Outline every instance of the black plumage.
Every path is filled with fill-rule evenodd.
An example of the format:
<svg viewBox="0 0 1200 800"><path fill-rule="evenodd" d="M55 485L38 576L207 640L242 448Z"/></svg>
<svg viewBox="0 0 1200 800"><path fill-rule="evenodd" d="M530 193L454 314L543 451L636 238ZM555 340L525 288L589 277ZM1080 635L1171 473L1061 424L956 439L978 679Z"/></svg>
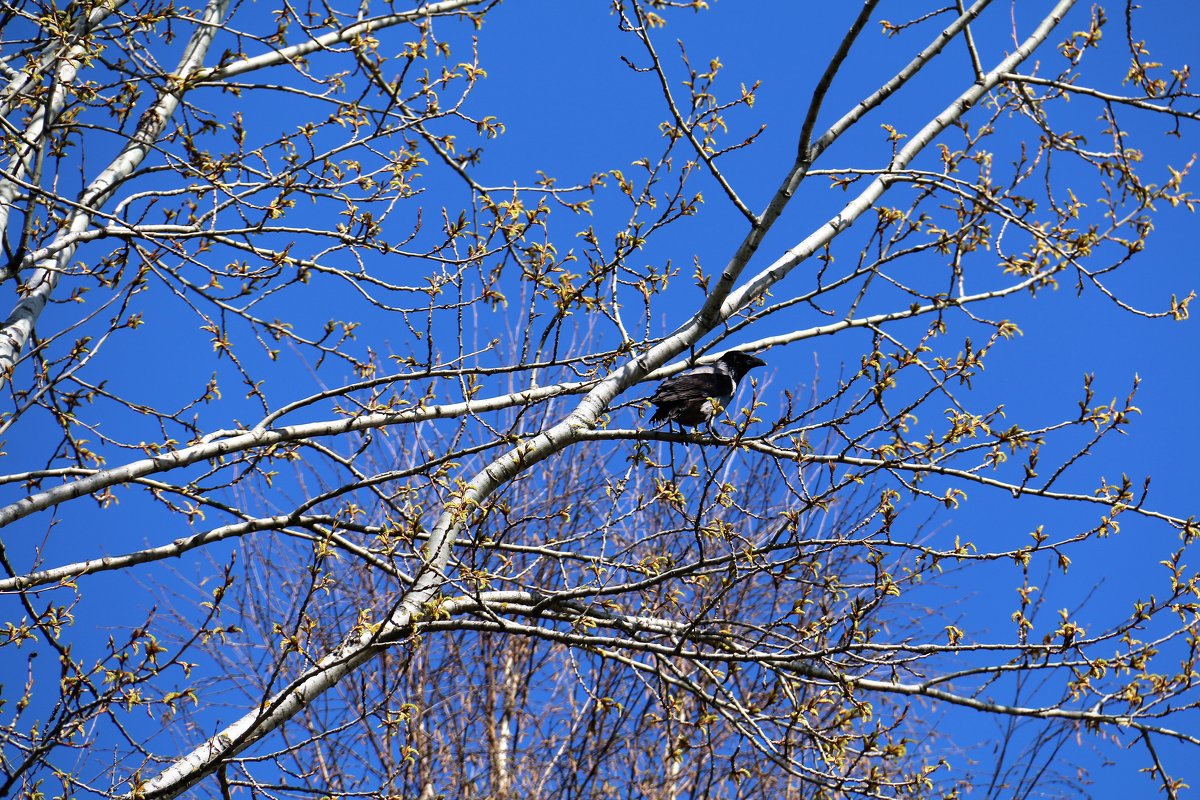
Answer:
<svg viewBox="0 0 1200 800"><path fill-rule="evenodd" d="M738 351L730 351L712 364L699 367L689 372L666 379L649 399L658 408L651 419L650 423L675 422L684 426L693 426L708 422L722 408L726 407L732 400L739 382L750 369L766 365L764 361L754 356Z"/></svg>

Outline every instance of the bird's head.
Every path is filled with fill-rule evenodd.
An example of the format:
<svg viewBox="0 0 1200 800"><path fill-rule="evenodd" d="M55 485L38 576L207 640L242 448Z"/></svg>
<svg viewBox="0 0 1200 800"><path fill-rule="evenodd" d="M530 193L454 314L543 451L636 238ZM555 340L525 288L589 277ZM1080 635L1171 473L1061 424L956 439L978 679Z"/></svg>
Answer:
<svg viewBox="0 0 1200 800"><path fill-rule="evenodd" d="M740 380L747 372L756 367L765 366L766 362L755 356L739 351L731 351L724 354L718 361L735 380Z"/></svg>

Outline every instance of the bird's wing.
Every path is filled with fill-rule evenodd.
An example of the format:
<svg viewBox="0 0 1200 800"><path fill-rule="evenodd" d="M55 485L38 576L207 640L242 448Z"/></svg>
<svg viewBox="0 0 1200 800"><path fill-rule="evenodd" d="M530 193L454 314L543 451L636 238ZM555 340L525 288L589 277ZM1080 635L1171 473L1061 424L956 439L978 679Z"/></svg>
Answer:
<svg viewBox="0 0 1200 800"><path fill-rule="evenodd" d="M659 404L702 401L708 398L731 396L736 386L732 379L727 375L716 373L692 373L675 376L664 381L650 398L651 402Z"/></svg>

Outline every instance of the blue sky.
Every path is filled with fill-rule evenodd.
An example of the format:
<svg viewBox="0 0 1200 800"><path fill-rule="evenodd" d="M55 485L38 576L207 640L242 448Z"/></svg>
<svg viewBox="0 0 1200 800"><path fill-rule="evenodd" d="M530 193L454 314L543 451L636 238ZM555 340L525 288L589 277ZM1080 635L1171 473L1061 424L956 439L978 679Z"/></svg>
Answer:
<svg viewBox="0 0 1200 800"><path fill-rule="evenodd" d="M1106 441L1062 478L1062 487L1087 493L1105 478L1154 476L1148 505L1179 517L1196 513L1198 471L1190 460L1200 441L1192 416L1196 391L1196 325L1129 316L1090 288L1079 295L1066 283L1055 292L1011 299L987 314L1014 319L1025 335L998 345L972 387L971 402L980 409L1003 403L1010 421L1032 427L1074 414L1084 373L1094 373L1097 397L1124 397L1136 374L1143 381L1135 404L1143 411L1125 436ZM616 56L629 47L603 3L530 2L501 6L479 33L479 52L488 76L468 102L470 110L500 116L507 133L485 147L478 178L494 185L529 184L541 169L567 184L586 181L595 171L622 169L658 148L657 124L665 117L653 80L633 74ZM854 9L836 4L718 0L705 14L673 14L657 38L660 54L677 69L675 38L684 39L693 64L719 57L724 66L715 89L730 97L742 83L763 80L754 109L729 115L731 137L767 127L757 144L721 162L751 208L761 208L789 163L812 86ZM1078 618L1097 629L1124 615L1133 599L1162 591L1166 577L1159 563L1178 543L1169 528L1126 517L1120 535L1072 553L1073 569L1047 587L1045 618L1087 600ZM117 386L155 402L183 402L195 395L196 375L222 369L193 320L157 287L147 302L148 333L112 345L94 365ZM186 530L167 513L131 498L114 510L68 509L22 521L4 537L46 538L49 563L174 539ZM1125 299L1156 312L1200 285L1194 265L1194 218L1178 209L1161 208L1148 249L1112 282ZM1040 524L1066 531L1097 515L1093 509L1062 509L976 488L963 506L940 517L927 535L1008 546ZM911 133L963 88L962 72L939 71L922 76L829 152L818 166L883 167L891 154L881 124ZM914 616L928 603L981 640L1010 637L1016 571L1008 564L948 574L945 584L913 599ZM744 232L744 224L709 183L704 210L641 253L649 264L671 260L688 272L695 257L710 274L719 270ZM835 379L845 365L855 369L870 339L854 333L807 340L768 352L764 398ZM890 74L936 30L931 22L890 40L872 23L835 83L820 122L827 124ZM125 576L87 578L89 601L76 609L79 646L98 647L113 625L135 624L146 609L147 595L130 589ZM1200 6L1176 2L1151 4L1137 12L1136 23L1156 59L1169 64L1196 61ZM753 264L759 267L834 213L847 196L815 177L805 184ZM1146 173L1184 164L1197 149L1194 126L1173 139L1166 118L1121 112L1121 119L1147 153ZM274 407L351 376L336 362L312 373L288 359L271 369L265 390ZM1094 772L1096 797L1148 794L1155 789L1136 769L1145 763L1141 752L1105 765L1084 748L1072 752ZM1085 61L1087 78L1109 92L1124 92L1121 16L1112 8L1104 46ZM291 293L278 304L318 329L350 293L331 288L319 293ZM252 422L261 414L233 383L220 403L200 409L205 430ZM404 340L393 317L364 315L353 348L404 352L415 345ZM179 577L149 571L132 579L201 586L232 549L218 546L208 557L189 557L174 566ZM997 60L1009 39L1010 7L990 8L976 28L986 63ZM4 447L16 469L38 466L45 420L17 427ZM228 111L244 110L264 140L289 128L298 110L282 100L277 108L250 108L228 99ZM655 312L656 334L667 333L691 312L701 293L681 283ZM996 737L993 720L959 711L947 715L945 729L963 746ZM1059 126L1099 138L1096 105L1077 101ZM107 433L153 439L154 424L116 415L104 420ZM803 309L754 330L775 332L821 324L821 317ZM620 200L602 193L592 221L598 228L620 226ZM502 310L477 322L473 333L484 340L512 329ZM1163 754L1178 775L1200 786L1200 771L1188 775L1190 754L1165 745ZM862 232L853 231L835 245L835 256L852 261ZM1052 39L1085 26L1089 8L1080 5ZM900 20L904 4L885 2L875 18ZM4 663L4 684L13 685L24 670L24 663ZM457 53L466 56L469 30L448 32ZM812 271L801 267L783 289L805 287ZM454 194L433 183L427 196L431 207ZM963 338L952 329L945 346L952 354ZM1015 12L1022 32L1029 26L1024 4ZM1044 562L1031 569L1033 583L1043 584ZM396 32L381 38L385 48L405 38ZM914 269L938 269L937 263L916 262ZM561 249L572 244L563 222ZM1002 132L999 147L1014 146Z"/></svg>

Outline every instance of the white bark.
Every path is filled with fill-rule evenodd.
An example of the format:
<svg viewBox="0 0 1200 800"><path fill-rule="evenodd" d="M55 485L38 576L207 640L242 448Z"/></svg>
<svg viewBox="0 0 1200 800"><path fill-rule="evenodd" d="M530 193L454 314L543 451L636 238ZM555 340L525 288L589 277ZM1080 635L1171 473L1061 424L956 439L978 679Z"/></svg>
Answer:
<svg viewBox="0 0 1200 800"><path fill-rule="evenodd" d="M90 184L78 200L76 209L60 230L59 238L82 233L91 223L92 219L118 186L141 164L177 109L188 81L201 66L230 0L212 0L206 7L174 73L176 89L162 92L141 118L134 134L123 149ZM0 385L10 378L20 353L31 336L37 321L75 250L75 245L61 247L55 255L37 262L29 278L22 286L23 297L0 329Z"/></svg>
<svg viewBox="0 0 1200 800"><path fill-rule="evenodd" d="M472 478L459 498L447 504L420 551L424 562L409 588L386 614L381 629L342 644L264 705L249 712L125 795L129 798L173 798L201 781L219 766L290 719L415 624L428 619L427 608L443 585L454 549L471 513L501 486L539 462L588 437L598 418L621 393L732 317L853 224L880 199L903 169L944 129L959 118L1035 50L1074 4L1074 0L1060 0L1022 45L933 119L900 151L886 173L876 178L832 219L749 280L738 284L764 235L778 217L806 172L809 154L802 155L717 282L705 305L659 344L589 388L574 410L557 424L517 445ZM149 474L182 467L225 454L304 438L504 407L586 388L573 384L519 392L485 401L451 404L271 430L257 429L133 463L39 493L0 510L0 526L52 505ZM216 0L205 13L211 23L200 26L179 73L212 81L287 61L379 26L398 22L403 15L380 18L217 70L203 71L198 67L225 2ZM52 263L40 263L29 285L29 293L6 324L0 342L0 377L12 367L73 248L63 246ZM169 92L160 97L153 114L148 114L129 148L88 189L85 206L98 209L119 182L132 173L177 106L179 97ZM939 39L924 58L930 58L987 4L981 0ZM925 694L937 689L860 681L862 688ZM82 210L73 215L61 235L81 232L91 222L92 212ZM468 0L427 5L419 13L432 14L474 5ZM862 116L864 107L838 121L846 127ZM484 593L491 601L505 602L500 593ZM540 636L568 635L542 629ZM622 618L621 625L633 625L633 618Z"/></svg>
<svg viewBox="0 0 1200 800"><path fill-rule="evenodd" d="M34 172L34 166L45 143L45 137L61 112L68 93L67 88L76 78L78 57L83 55L84 49L77 45L64 54L56 71L55 85L48 100L32 116L18 144L18 151L9 159L3 178L0 182L0 236L5 235L11 210L23 187L23 183L27 176ZM0 273L0 282L9 278L8 274Z"/></svg>
<svg viewBox="0 0 1200 800"><path fill-rule="evenodd" d="M190 87L293 61L307 54L373 31L419 18L449 13L478 4L484 0L445 0L410 11L367 20L291 46L240 61L219 69L204 69L203 61L228 5L228 0L207 7L175 71L175 88L162 93L142 117L130 142L87 188L77 202L77 209L67 220L49 247L53 255L20 267L34 269L22 288L22 297L0 328L0 386L11 377L16 364L80 239L116 188L141 164L175 112L183 96ZM8 208L0 194L0 209Z"/></svg>
<svg viewBox="0 0 1200 800"><path fill-rule="evenodd" d="M0 121L6 121L7 117L17 106L17 101L28 93L29 89L38 82L43 74L57 61L75 61L86 49L77 41L85 37L94 30L112 14L124 6L127 0L113 0L106 4L101 4L91 10L87 16L76 19L66 36L74 42L63 51L61 41L56 38L44 45L41 54L34 63L19 70L17 76L0 90Z"/></svg>

